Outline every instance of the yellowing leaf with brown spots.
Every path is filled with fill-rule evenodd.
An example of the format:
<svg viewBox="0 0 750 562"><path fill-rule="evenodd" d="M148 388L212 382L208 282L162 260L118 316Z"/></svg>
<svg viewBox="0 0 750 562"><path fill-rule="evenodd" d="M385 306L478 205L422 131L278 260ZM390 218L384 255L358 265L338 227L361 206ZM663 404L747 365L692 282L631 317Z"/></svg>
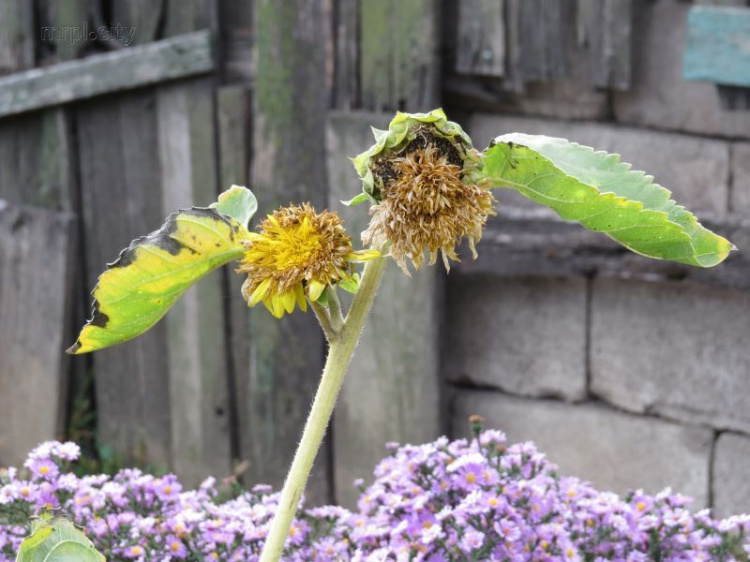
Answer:
<svg viewBox="0 0 750 562"><path fill-rule="evenodd" d="M81 354L100 349L129 340L145 332L160 320L185 291L203 276L224 264L240 258L244 251L243 241L249 239L249 231L235 218L219 211L222 206L215 208L194 208L180 211L169 216L160 229L131 243L100 277L94 292L93 316L82 330L76 343L67 351L71 354ZM240 218L247 221L246 214Z"/></svg>

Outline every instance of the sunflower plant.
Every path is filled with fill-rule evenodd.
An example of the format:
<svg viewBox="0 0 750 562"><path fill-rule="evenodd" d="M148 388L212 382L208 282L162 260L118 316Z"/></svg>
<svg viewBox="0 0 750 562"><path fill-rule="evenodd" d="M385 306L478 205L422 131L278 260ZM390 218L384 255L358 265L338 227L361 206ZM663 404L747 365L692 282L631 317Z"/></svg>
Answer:
<svg viewBox="0 0 750 562"><path fill-rule="evenodd" d="M703 228L694 215L673 201L669 191L654 183L652 177L630 169L619 157L562 139L514 133L496 137L484 151L475 149L468 135L439 109L426 113L398 113L385 131L374 129L375 145L352 160L361 181L361 190L348 204L369 204L370 222L359 249L338 215L327 210L319 212L306 203L273 209L253 232L247 225L258 208L254 195L245 187L233 186L208 207L181 210L169 216L162 228L131 243L100 277L94 292L93 315L68 353L86 353L131 339L150 329L191 285L219 266L238 261L236 272L246 276L241 292L249 307L262 303L275 318L312 308L329 342L327 360L315 399L266 541L262 561L278 560L349 364L387 264L392 258L405 273L441 259L446 269L459 258L455 249L465 240L476 258L475 246L489 217L496 214L494 188L510 188L593 231L600 231L640 255L708 268L721 263L734 247L728 240ZM347 312L343 310L337 295L338 288L355 293ZM366 261L361 275L356 267Z"/></svg>

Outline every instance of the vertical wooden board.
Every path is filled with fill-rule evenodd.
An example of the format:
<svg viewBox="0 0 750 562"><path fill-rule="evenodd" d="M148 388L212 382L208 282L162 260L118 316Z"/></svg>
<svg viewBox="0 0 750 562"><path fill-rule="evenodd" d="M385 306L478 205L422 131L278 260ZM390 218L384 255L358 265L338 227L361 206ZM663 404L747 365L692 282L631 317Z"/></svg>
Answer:
<svg viewBox="0 0 750 562"><path fill-rule="evenodd" d="M255 3L257 77L253 113L253 161L251 185L259 200L259 219L279 205L309 201L321 211L326 202L325 121L329 98L326 88L326 42L321 35L327 29L322 0L264 0ZM282 484L300 437L320 375L323 363L324 339L313 315L297 312L278 321L261 306L250 311L251 365L249 372L240 379L239 412L242 456L249 464L249 482L267 482L278 487ZM318 455L309 481L306 495L309 501L316 503L329 501L328 456L325 445Z"/></svg>
<svg viewBox="0 0 750 562"><path fill-rule="evenodd" d="M249 113L250 109L250 92L245 86L226 86L217 90L217 99L220 189L226 189L232 185L248 185L249 161L249 148L248 144L250 131ZM249 345L249 320L245 303L241 295L243 277L234 273L234 267L225 269L225 281L227 292L224 302L224 308L228 324L230 373L229 388L230 395L236 399L239 380L243 374L245 378L250 369ZM238 424L236 402L231 401L229 414L235 429ZM233 455L239 455L239 443L234 442L233 447Z"/></svg>
<svg viewBox="0 0 750 562"><path fill-rule="evenodd" d="M57 108L49 110L21 115L0 120L0 197L13 203L46 207L56 209L71 209L72 189L70 171L70 124L64 109Z"/></svg>
<svg viewBox="0 0 750 562"><path fill-rule="evenodd" d="M228 83L240 83L247 84L251 83L254 73L252 55L253 32L252 23L252 2L248 0L225 0L219 3L219 47L222 59L223 77Z"/></svg>
<svg viewBox="0 0 750 562"><path fill-rule="evenodd" d="M89 17L89 2L85 0L36 0L36 15L38 33L34 40L36 42L38 58L37 65L42 66L65 60L70 60L78 57L88 41L87 33L96 29Z"/></svg>
<svg viewBox="0 0 750 562"><path fill-rule="evenodd" d="M592 70L594 86L601 88L612 88L620 90L627 90L630 84L631 72L631 46L632 24L632 0L603 0L595 3L591 6L589 28L590 43L589 47L593 66Z"/></svg>
<svg viewBox="0 0 750 562"><path fill-rule="evenodd" d="M172 467L188 485L196 485L211 474L226 475L230 474L231 444L222 275L214 274L202 280L177 302L166 318L171 426L171 453ZM159 152L162 174L162 202L166 212L195 205L206 206L216 199L217 165L214 146L215 132L214 126L213 83L209 79L160 87L157 93Z"/></svg>
<svg viewBox="0 0 750 562"><path fill-rule="evenodd" d="M159 228L164 219L157 127L156 97L153 91L141 91L93 101L77 107L77 123L84 238L89 289L93 289L98 276L133 239ZM111 446L129 462L148 462L165 468L170 462L171 428L167 337L164 322L160 322L146 334L129 342L95 353L91 358L95 375L99 433L103 443Z"/></svg>
<svg viewBox="0 0 750 562"><path fill-rule="evenodd" d="M346 378L334 417L334 468L336 501L347 507L355 507L358 492L353 486L354 479L361 477L369 480L376 464L385 454L384 444L389 441L420 443L432 440L441 433L440 381L438 360L439 344L439 311L437 295L441 285L437 268L425 268L409 278L392 262L388 269ZM369 219L366 205L350 208L343 206L339 201L350 199L360 188L358 178L348 158L368 148L373 142L370 126L386 129L390 115L363 113L348 114L336 112L329 117L328 129L330 192L329 205L346 219L347 230L360 247L359 235L367 226Z"/></svg>
<svg viewBox="0 0 750 562"><path fill-rule="evenodd" d="M33 67L35 62L35 44L36 38L34 25L33 2L29 0L0 0L0 75L14 72Z"/></svg>
<svg viewBox="0 0 750 562"><path fill-rule="evenodd" d="M74 241L73 217L69 213L26 207L15 207L0 199L0 328L0 411L4 417L0 434L0 466L20 466L29 450L40 442L58 437L63 429L67 383L67 360L64 353L68 308L65 297L70 291L70 262Z"/></svg>
<svg viewBox="0 0 750 562"><path fill-rule="evenodd" d="M429 110L437 94L439 76L437 18L438 9L435 0L362 0L360 15L361 41L360 48L361 93L363 109L372 110L399 110L422 111Z"/></svg>
<svg viewBox="0 0 750 562"><path fill-rule="evenodd" d="M334 4L334 30L334 65L333 106L339 109L354 109L359 107L360 101L359 66L359 43L360 39L359 26L359 0L336 0Z"/></svg>
<svg viewBox="0 0 750 562"><path fill-rule="evenodd" d="M467 0L459 3L458 24L458 34L456 60L456 71L461 74L479 75L499 77L504 76L505 58L505 33L504 4L503 0Z"/></svg>
<svg viewBox="0 0 750 562"><path fill-rule="evenodd" d="M202 29L216 29L218 22L218 0L166 0L166 7L164 37L170 37Z"/></svg>
<svg viewBox="0 0 750 562"><path fill-rule="evenodd" d="M506 56L506 75L503 85L505 89L517 93L523 93L525 85L523 67L523 49L522 38L523 34L521 29L522 15L522 4L523 0L505 0L506 46L507 51Z"/></svg>
<svg viewBox="0 0 750 562"><path fill-rule="evenodd" d="M62 61L74 59L78 57L83 49L88 39L83 33L93 30L86 25L91 22L88 17L88 3L84 0L57 0L55 24L59 29L77 29L81 31L80 35L71 35L66 39L62 39L57 42L56 49L57 59Z"/></svg>
<svg viewBox="0 0 750 562"><path fill-rule="evenodd" d="M566 64L565 60L566 48L563 31L565 27L564 20L573 18L574 10L570 0L561 0L553 2L546 0L520 0L521 61L522 75L525 82L549 81L566 76Z"/></svg>
<svg viewBox="0 0 750 562"><path fill-rule="evenodd" d="M164 16L167 0L110 0L110 5L112 24L135 28L132 37L132 44L144 44L157 40L161 20Z"/></svg>

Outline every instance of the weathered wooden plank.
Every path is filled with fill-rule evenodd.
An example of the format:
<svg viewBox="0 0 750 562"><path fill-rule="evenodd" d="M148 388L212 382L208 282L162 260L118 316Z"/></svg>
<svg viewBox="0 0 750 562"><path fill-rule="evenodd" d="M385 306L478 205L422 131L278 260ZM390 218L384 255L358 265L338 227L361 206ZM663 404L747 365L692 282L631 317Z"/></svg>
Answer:
<svg viewBox="0 0 750 562"><path fill-rule="evenodd" d="M435 0L362 0L360 14L361 41L360 48L361 92L363 108L369 110L400 110L423 111L433 103L437 96L439 68L438 54L437 7Z"/></svg>
<svg viewBox="0 0 750 562"><path fill-rule="evenodd" d="M549 81L566 76L566 71L564 30L563 19L572 17L572 6L570 0L561 0L553 2L546 0L520 0L520 54L521 72L524 82Z"/></svg>
<svg viewBox="0 0 750 562"><path fill-rule="evenodd" d="M590 13L590 41L589 46L592 59L592 77L593 85L600 88L612 88L620 90L627 90L630 85L631 76L632 30L633 9L632 0L601 0L593 3Z"/></svg>
<svg viewBox="0 0 750 562"><path fill-rule="evenodd" d="M208 73L214 68L209 31L200 31L175 38L105 54L92 56L85 59L57 64L49 68L31 70L0 79L0 117L96 96L117 91L132 89L169 80Z"/></svg>
<svg viewBox="0 0 750 562"><path fill-rule="evenodd" d="M3 416L3 426L0 435L0 466L20 465L30 449L42 441L57 438L64 428L67 390L67 360L63 351L66 343L64 339L68 325L68 302L65 297L70 291L71 258L74 246L74 219L70 213L27 207L15 207L0 199L0 328L0 410Z"/></svg>
<svg viewBox="0 0 750 562"><path fill-rule="evenodd" d="M250 102L250 91L243 86L228 86L220 88L217 92L219 160L219 178L221 189L225 189L232 185L248 185L249 166ZM228 328L227 332L229 351L228 355L229 375L228 388L231 396L236 399L240 380L246 379L250 366L249 320L245 303L241 295L242 276L238 275L230 268L225 268L225 292L224 309ZM232 454L234 459L239 459L240 451L238 427L239 421L236 401L230 401L228 414L233 428Z"/></svg>
<svg viewBox="0 0 750 562"><path fill-rule="evenodd" d="M457 52L456 57L456 69L457 73L500 77L504 76L505 58L505 33L504 4L503 0L470 0L459 3Z"/></svg>
<svg viewBox="0 0 750 562"><path fill-rule="evenodd" d="M0 120L0 197L14 203L70 210L72 206L71 200L73 192L72 188L70 142L70 127L64 112L58 108L52 110Z"/></svg>
<svg viewBox="0 0 750 562"><path fill-rule="evenodd" d="M167 0L165 27L164 32L166 37L171 37L203 29L216 29L218 22L218 8L217 4L218 0Z"/></svg>
<svg viewBox="0 0 750 562"><path fill-rule="evenodd" d="M684 62L683 75L686 80L708 81L717 84L750 88L750 9L729 7L695 6L689 11Z"/></svg>
<svg viewBox="0 0 750 562"><path fill-rule="evenodd" d="M35 58L34 47L36 38L34 24L33 3L28 0L1 0L0 5L0 75L34 67Z"/></svg>
<svg viewBox="0 0 750 562"><path fill-rule="evenodd" d="M238 83L249 84L252 80L254 75L252 51L253 37L252 15L253 9L252 2L245 0L231 0L219 2L219 19L220 31L219 36L224 80L229 83Z"/></svg>
<svg viewBox="0 0 750 562"><path fill-rule="evenodd" d="M432 440L441 433L440 381L438 361L440 312L436 294L442 289L442 277L436 268L426 268L408 278L394 264L390 264L347 376L334 416L335 497L338 502L350 507L355 506L358 492L351 483L358 477L369 479L376 464L383 457L385 442L392 441L419 443ZM369 219L367 205L351 208L343 206L339 201L349 199L359 188L358 178L348 158L368 148L373 143L370 125L386 129L390 116L382 114L336 112L330 116L328 129L330 192L328 204L345 218L347 230L360 247L359 233L366 229Z"/></svg>
<svg viewBox="0 0 750 562"><path fill-rule="evenodd" d="M339 109L354 109L360 106L359 59L359 16L360 0L337 0L333 5L334 32L333 36L335 55L334 60L333 105Z"/></svg>
<svg viewBox="0 0 750 562"><path fill-rule="evenodd" d="M98 275L134 238L157 229L164 219L155 94L150 90L92 101L76 109L84 241L89 290L93 289ZM170 393L166 323L162 322L141 337L90 356L95 378L99 433L102 442L111 446L129 462L146 462L165 467L169 465L171 445ZM84 356L73 361L86 361Z"/></svg>
<svg viewBox="0 0 750 562"><path fill-rule="evenodd" d="M505 0L505 17L507 42L506 49L506 76L504 82L504 87L508 90L517 93L523 93L525 85L523 67L523 44L522 39L523 35L521 25L522 19L522 0Z"/></svg>
<svg viewBox="0 0 750 562"><path fill-rule="evenodd" d="M171 430L171 467L190 485L198 485L207 475L230 475L230 416L223 299L223 281L221 275L212 275L193 287L174 305L166 319ZM165 211L195 205L206 206L215 200L217 192L217 164L215 156L214 102L212 81L208 79L160 87L157 92L158 138L162 177L162 200Z"/></svg>
<svg viewBox="0 0 750 562"><path fill-rule="evenodd" d="M559 220L553 213L545 209L522 210L505 207L500 217L491 221L478 247L478 260L465 259L455 267L455 275L477 275L550 277L592 275L653 281L684 280L718 287L750 290L750 259L741 252L734 252L721 267L706 269L696 268L670 262L650 259L634 254L602 234L588 231L575 224ZM746 247L750 242L750 229L747 224L728 222L715 223L709 220L702 220L705 226L729 238L739 247Z"/></svg>
<svg viewBox="0 0 750 562"><path fill-rule="evenodd" d="M259 200L260 218L280 204L297 203L309 200L321 211L326 201L325 134L325 118L329 100L326 85L326 41L323 35L328 28L322 0L262 0L255 3L257 71L253 113L253 163L251 184ZM249 463L249 481L281 485L297 445L322 370L324 345L322 334L313 315L298 312L278 321L261 306L250 312L251 352L252 363L249 373L241 379L240 423L242 455ZM329 501L328 456L324 448L318 456L308 484L307 498L314 502Z"/></svg>
<svg viewBox="0 0 750 562"><path fill-rule="evenodd" d="M36 42L38 54L37 66L46 66L62 60L70 60L78 57L89 40L89 33L95 33L96 26L89 17L89 3L85 0L36 0L37 24L38 34L33 38Z"/></svg>
<svg viewBox="0 0 750 562"><path fill-rule="evenodd" d="M167 0L110 0L111 20L117 24L126 27L135 28L132 37L132 44L145 44L156 40L160 22L164 16L165 5Z"/></svg>

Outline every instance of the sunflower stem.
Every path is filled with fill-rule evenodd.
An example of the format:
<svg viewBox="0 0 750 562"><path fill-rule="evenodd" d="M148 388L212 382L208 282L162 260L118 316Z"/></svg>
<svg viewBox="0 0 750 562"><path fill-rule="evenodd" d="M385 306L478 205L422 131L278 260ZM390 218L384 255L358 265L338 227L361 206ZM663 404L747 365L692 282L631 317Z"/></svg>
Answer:
<svg viewBox="0 0 750 562"><path fill-rule="evenodd" d="M276 562L280 559L285 542L311 469L329 422L349 364L375 297L386 265L386 258L381 257L368 262L365 266L359 287L336 339L331 340L327 359L319 386L298 447L288 473L260 560L262 562Z"/></svg>
<svg viewBox="0 0 750 562"><path fill-rule="evenodd" d="M332 325L328 310L323 306L317 302L313 301L310 305L315 314L328 342L332 342L338 338L338 332Z"/></svg>
<svg viewBox="0 0 750 562"><path fill-rule="evenodd" d="M329 307L331 324L335 332L339 332L343 329L344 321L341 304L337 292L335 288L332 288L329 295L328 305Z"/></svg>

